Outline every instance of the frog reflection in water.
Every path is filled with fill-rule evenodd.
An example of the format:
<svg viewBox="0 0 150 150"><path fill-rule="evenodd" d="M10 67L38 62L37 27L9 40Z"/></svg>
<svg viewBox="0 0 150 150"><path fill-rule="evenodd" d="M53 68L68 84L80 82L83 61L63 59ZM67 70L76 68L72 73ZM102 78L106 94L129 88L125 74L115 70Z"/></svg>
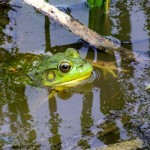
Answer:
<svg viewBox="0 0 150 150"><path fill-rule="evenodd" d="M11 78L11 81L15 82L17 84L28 84L36 86L46 86L55 88L60 87L66 87L78 84L85 79L87 79L92 73L93 69L92 65L81 58L76 50L72 48L68 48L64 53L58 53L52 56L48 55L39 55L29 54L25 55L23 54L19 54L14 56L10 56L10 58L5 61L2 66L2 73L3 78L7 80L9 78Z"/></svg>

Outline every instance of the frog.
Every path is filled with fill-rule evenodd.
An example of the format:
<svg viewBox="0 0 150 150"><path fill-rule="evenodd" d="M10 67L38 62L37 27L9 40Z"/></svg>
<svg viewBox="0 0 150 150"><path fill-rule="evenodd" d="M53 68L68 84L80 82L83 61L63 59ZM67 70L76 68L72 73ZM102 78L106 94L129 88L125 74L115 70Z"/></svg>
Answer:
<svg viewBox="0 0 150 150"><path fill-rule="evenodd" d="M88 79L91 75L93 71L93 69L92 65L85 60L81 58L78 52L73 48L68 48L65 52L57 53L53 55L47 54L42 54L36 55L32 53L20 54L12 55L5 60L5 61L0 64L1 70L1 72L0 81L3 77L3 80L10 80L19 85L22 84L24 85L27 84L34 86L38 86L51 87L55 88L58 87L68 87L80 84L83 80Z"/></svg>

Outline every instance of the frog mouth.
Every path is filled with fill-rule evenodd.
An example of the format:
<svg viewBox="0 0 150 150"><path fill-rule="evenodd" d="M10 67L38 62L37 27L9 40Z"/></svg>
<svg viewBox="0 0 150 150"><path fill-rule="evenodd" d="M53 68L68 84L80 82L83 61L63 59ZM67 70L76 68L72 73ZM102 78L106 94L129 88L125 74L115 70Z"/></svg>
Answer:
<svg viewBox="0 0 150 150"><path fill-rule="evenodd" d="M85 79L88 79L90 77L92 73L90 73L82 77L76 79L65 82L64 83L59 83L59 84L54 85L54 87L66 86L65 87L72 87L72 86L76 86L77 85L83 84L83 82L82 81L85 81ZM85 82L84 83L85 83Z"/></svg>

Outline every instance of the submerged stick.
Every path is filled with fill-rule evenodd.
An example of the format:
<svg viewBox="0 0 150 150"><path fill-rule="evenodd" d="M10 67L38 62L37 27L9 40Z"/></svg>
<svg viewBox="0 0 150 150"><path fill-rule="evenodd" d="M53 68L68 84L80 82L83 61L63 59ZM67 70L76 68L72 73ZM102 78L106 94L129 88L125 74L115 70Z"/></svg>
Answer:
<svg viewBox="0 0 150 150"><path fill-rule="evenodd" d="M109 51L107 52L111 52L114 50L118 51L122 56L123 54L123 59L128 60L134 60L133 53L126 49L115 43L111 40L102 36L99 34L90 29L81 23L76 19L73 18L73 17L66 14L58 9L52 5L51 5L43 0L24 0L26 3L34 7L41 12L50 18L56 21L61 25L76 35L80 37L91 45L98 49L105 50Z"/></svg>

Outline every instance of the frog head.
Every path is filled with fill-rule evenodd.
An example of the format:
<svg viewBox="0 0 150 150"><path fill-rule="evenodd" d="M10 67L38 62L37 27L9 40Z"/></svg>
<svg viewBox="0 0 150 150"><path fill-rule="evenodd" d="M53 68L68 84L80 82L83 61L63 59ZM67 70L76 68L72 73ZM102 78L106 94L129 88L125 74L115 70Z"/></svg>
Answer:
<svg viewBox="0 0 150 150"><path fill-rule="evenodd" d="M71 48L69 48L63 53L58 53L52 56L43 56L42 60L36 63L29 74L30 78L35 82L33 83L39 83L45 86L55 87L62 86L71 86L84 80L88 78L91 74L93 70L93 69L92 65L80 57L78 53L75 49Z"/></svg>

